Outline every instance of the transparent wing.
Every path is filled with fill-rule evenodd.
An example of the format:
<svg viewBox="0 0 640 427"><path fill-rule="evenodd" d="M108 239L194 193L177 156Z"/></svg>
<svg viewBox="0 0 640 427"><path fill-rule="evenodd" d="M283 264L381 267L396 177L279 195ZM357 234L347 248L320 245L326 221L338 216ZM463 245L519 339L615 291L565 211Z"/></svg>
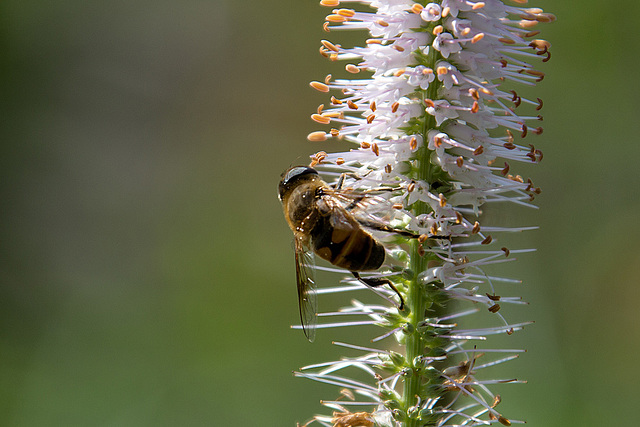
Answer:
<svg viewBox="0 0 640 427"><path fill-rule="evenodd" d="M391 220L399 215L404 215L396 209L394 209L392 203L383 196L389 196L392 194L385 188L383 189L373 189L370 191L360 191L347 189L341 190L331 190L322 200L332 208L333 212L340 210L345 211L360 224L370 229L376 229L381 231L394 232L398 231L387 226ZM410 233L406 236L412 237ZM381 192L386 194L380 195Z"/></svg>
<svg viewBox="0 0 640 427"><path fill-rule="evenodd" d="M296 277L300 317L303 330L305 335L310 342L314 342L317 322L317 310L316 287L314 272L314 256L312 252L304 246L300 239L294 238L295 254Z"/></svg>

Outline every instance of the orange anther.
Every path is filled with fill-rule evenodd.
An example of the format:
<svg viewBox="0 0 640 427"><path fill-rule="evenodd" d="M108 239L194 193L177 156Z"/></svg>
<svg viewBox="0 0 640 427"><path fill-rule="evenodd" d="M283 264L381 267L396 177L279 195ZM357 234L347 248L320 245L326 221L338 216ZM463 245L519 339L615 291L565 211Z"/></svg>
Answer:
<svg viewBox="0 0 640 427"><path fill-rule="evenodd" d="M328 40L321 40L322 45L328 49L333 51L335 52L339 52L339 48Z"/></svg>
<svg viewBox="0 0 640 427"><path fill-rule="evenodd" d="M474 225L471 232L473 234L477 234L480 230L480 225L478 221L475 221Z"/></svg>
<svg viewBox="0 0 640 427"><path fill-rule="evenodd" d="M356 74L360 72L360 69L356 66L352 64L347 64L345 67L346 71L353 74Z"/></svg>
<svg viewBox="0 0 640 427"><path fill-rule="evenodd" d="M350 18L354 16L355 15L355 11L352 9L339 9L337 12L338 15L346 17L346 18Z"/></svg>
<svg viewBox="0 0 640 427"><path fill-rule="evenodd" d="M329 119L331 118L318 114L312 114L311 117L313 121L323 124L329 124L331 120Z"/></svg>
<svg viewBox="0 0 640 427"><path fill-rule="evenodd" d="M476 43L483 39L484 37L484 33L478 33L473 37L471 41L472 43Z"/></svg>
<svg viewBox="0 0 640 427"><path fill-rule="evenodd" d="M346 21L348 19L340 15L334 14L331 15L328 15L325 19L327 20L326 21L334 23L342 23Z"/></svg>
<svg viewBox="0 0 640 427"><path fill-rule="evenodd" d="M317 131L309 134L307 137L308 140L314 142L326 141L327 137L326 138L326 133L322 131Z"/></svg>
<svg viewBox="0 0 640 427"><path fill-rule="evenodd" d="M313 80L310 84L311 87L321 92L329 92L329 86L320 82L314 81Z"/></svg>

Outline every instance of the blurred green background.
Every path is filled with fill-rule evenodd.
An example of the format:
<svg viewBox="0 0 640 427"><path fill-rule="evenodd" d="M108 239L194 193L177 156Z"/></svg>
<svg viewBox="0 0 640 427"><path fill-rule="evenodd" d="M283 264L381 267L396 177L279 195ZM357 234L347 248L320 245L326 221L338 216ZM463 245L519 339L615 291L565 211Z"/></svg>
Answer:
<svg viewBox="0 0 640 427"><path fill-rule="evenodd" d="M0 239L0 426L293 426L321 410L319 399L334 399L336 389L291 376L295 368L337 357L330 340L348 335L320 330L314 345L288 326L298 320L290 236L275 195L280 172L320 149L337 150L345 147L308 143L304 136L318 128L307 118L327 97L309 89L308 82L343 70L317 54L325 10L312 0L233 1L217 0L62 1L4 0L0 5L1 206ZM535 319L537 324L505 340L504 346L529 349L523 357L501 369L499 377L529 379L529 384L504 387L501 408L506 417L526 419L531 426L635 425L638 390L640 238L636 222L640 205L637 160L640 156L637 77L640 54L635 27L640 8L637 2L579 2L541 0L531 3L557 15L559 21L542 29L552 44L553 59L543 67L548 76L534 94L544 99L545 133L535 141L546 155L538 167L521 169L543 188L538 210L511 209L493 214L519 225L540 225L540 230L516 236L509 247L536 247L538 251L502 268L504 275L523 278L523 285L509 293L522 295L532 305L508 312L511 321ZM343 32L328 37L347 46Z"/></svg>

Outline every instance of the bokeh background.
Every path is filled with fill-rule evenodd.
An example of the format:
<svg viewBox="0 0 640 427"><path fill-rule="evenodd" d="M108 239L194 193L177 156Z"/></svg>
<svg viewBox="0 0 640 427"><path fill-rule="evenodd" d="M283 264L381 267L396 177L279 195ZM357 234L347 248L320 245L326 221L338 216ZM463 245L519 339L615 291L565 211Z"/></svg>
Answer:
<svg viewBox="0 0 640 427"><path fill-rule="evenodd" d="M283 220L275 189L282 170L321 149L336 150L342 147L308 143L304 137L317 127L307 118L326 97L309 89L308 82L342 70L317 54L325 12L316 1L150 0L68 1L4 0L0 5L0 201L0 426L293 426L321 410L318 400L335 398L335 388L292 377L291 370L336 357L332 332L320 331L314 345L288 326L298 320L290 233ZM570 426L633 425L637 422L640 283L639 180L638 64L637 1L579 2L540 0L533 4L557 15L559 21L542 29L552 44L553 59L543 67L548 76L534 94L544 99L545 131L535 142L546 154L540 166L520 170L543 188L538 210L515 209L493 213L517 224L541 226L538 231L518 235L510 247L536 247L538 251L504 267L503 274L524 279L516 291L533 304L508 313L513 321L535 319L537 324L507 339L504 346L528 348L526 355L502 369L500 377L528 379L530 383L500 389L504 416L526 419L531 426ZM331 40L348 44L347 35L334 33Z"/></svg>

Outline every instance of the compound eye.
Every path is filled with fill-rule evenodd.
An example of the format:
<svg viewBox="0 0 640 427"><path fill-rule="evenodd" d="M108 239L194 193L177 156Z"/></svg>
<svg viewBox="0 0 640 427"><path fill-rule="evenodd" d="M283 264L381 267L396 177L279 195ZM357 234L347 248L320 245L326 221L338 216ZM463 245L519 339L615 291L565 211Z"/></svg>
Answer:
<svg viewBox="0 0 640 427"><path fill-rule="evenodd" d="M309 167L301 166L297 166L289 169L283 174L282 182L285 184L289 184L296 180L308 175L318 175L318 172L314 169Z"/></svg>
<svg viewBox="0 0 640 427"><path fill-rule="evenodd" d="M289 169L283 173L279 186L279 197L281 201L285 194L295 185L303 180L309 179L313 176L318 176L318 172L314 169L309 167L303 166L297 166Z"/></svg>

